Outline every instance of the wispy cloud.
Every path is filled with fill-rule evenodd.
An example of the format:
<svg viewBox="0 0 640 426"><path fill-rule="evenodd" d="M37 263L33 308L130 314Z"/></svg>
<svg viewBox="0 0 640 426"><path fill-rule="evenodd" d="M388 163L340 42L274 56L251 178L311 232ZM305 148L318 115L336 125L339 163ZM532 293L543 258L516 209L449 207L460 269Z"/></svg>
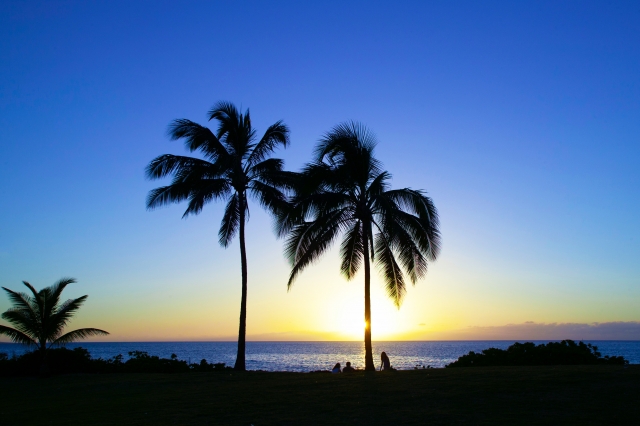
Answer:
<svg viewBox="0 0 640 426"><path fill-rule="evenodd" d="M509 324L501 326L469 327L464 329L433 333L422 337L426 339L433 340L449 339L454 340L561 340L565 339L580 340L640 340L640 321L591 323L537 323L531 321L519 324Z"/></svg>

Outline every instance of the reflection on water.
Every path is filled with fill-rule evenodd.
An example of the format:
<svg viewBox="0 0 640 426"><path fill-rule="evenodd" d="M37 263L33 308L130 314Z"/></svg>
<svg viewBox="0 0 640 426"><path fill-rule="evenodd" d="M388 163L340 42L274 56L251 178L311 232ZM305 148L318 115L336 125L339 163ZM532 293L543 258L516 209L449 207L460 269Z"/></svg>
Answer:
<svg viewBox="0 0 640 426"><path fill-rule="evenodd" d="M355 368L364 368L364 344L360 342L247 342L246 367L251 370L305 372L319 370L329 370L338 361L343 365L349 360ZM400 369L412 369L419 366L443 367L470 351L479 352L490 347L505 349L515 341L431 341L429 342L373 342L374 362L378 367L380 363L380 354L383 350L388 354L394 367ZM237 345L233 342L149 342L93 343L85 342L66 345L70 349L80 346L88 349L92 357L105 359L121 354L127 359L127 352L136 350L145 351L152 355L169 358L173 352L182 360L197 364L202 358L210 362L222 362L230 366L234 364ZM623 356L633 364L640 363L640 341L591 341L603 355ZM0 352L19 355L25 352L26 348L17 344L0 343ZM548 341L534 341L539 344Z"/></svg>

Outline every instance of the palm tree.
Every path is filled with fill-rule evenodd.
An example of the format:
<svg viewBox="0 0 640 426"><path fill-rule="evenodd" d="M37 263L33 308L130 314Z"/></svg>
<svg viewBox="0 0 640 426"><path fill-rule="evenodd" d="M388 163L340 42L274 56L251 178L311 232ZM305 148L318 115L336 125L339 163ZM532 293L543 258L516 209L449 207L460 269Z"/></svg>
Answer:
<svg viewBox="0 0 640 426"><path fill-rule="evenodd" d="M374 158L373 151L376 144L374 136L362 125L351 122L338 125L323 137L316 148L314 161L306 166L301 173L289 209L278 216L278 234L286 237L285 253L292 265L288 288L305 267L317 260L340 234L344 235L340 248L341 264L340 270L347 279L352 279L364 262L365 330L365 370L374 370L371 340L370 261L375 262L382 274L388 295L399 309L406 291L406 280L403 269L413 285L427 273L428 261L434 261L439 254L440 238L438 215L432 200L421 191L407 188L395 190L389 190L390 174L382 170L380 162Z"/></svg>
<svg viewBox="0 0 640 426"><path fill-rule="evenodd" d="M219 242L222 247L228 247L235 235L239 233L241 262L242 288L237 355L234 369L245 371L245 352L247 289L247 264L245 242L245 223L248 218L247 196L251 195L266 209L276 213L286 202L286 197L279 188L284 185L283 159L267 158L279 144L286 148L289 142L289 129L282 121L278 121L269 127L260 140L256 141L256 132L251 125L249 110L242 115L231 102L218 102L208 113L209 120L216 119L219 126L215 134L208 128L186 119L175 120L170 124L168 133L172 140L184 139L185 146L190 152L199 151L203 158L164 154L152 160L146 169L147 178L157 179L172 175L173 179L170 185L151 190L147 199L147 208L152 209L164 205L189 200L183 218L191 214L198 214L206 203L216 200L226 200L226 206L219 231Z"/></svg>
<svg viewBox="0 0 640 426"><path fill-rule="evenodd" d="M41 362L44 369L47 349L92 336L110 334L104 330L93 328L81 328L62 334L65 327L75 313L87 299L87 295L60 303L60 295L67 285L77 282L72 278L63 278L51 286L38 291L28 282L23 281L24 285L30 290L33 296L15 291L2 287L8 294L10 300L14 306L3 313L2 318L12 324L15 328L0 325L0 335L6 335L14 342L36 347L41 355Z"/></svg>

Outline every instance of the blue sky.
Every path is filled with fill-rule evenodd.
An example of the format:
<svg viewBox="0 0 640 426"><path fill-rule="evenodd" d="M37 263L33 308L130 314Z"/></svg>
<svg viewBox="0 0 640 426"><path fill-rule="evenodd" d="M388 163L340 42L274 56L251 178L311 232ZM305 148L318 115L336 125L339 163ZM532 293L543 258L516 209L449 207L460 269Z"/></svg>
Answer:
<svg viewBox="0 0 640 426"><path fill-rule="evenodd" d="M426 189L440 210L444 245L440 259L431 266L428 277L411 289L400 312L380 292L374 295L373 338L430 338L468 327L497 327L512 323L591 323L640 321L640 79L640 5L636 2L236 2L60 2L3 2L0 6L0 200L0 285L16 289L24 279L40 288L68 275L80 280L68 296L91 295L77 323L112 330L112 340L233 338L237 328L240 288L238 247L219 248L216 237L222 206L213 204L199 216L181 220L184 205L148 212L144 205L147 192L161 183L144 180L144 166L159 153L184 153L181 145L166 138L167 124L177 117L205 123L205 112L219 99L250 109L258 132L281 118L291 127L292 147L276 153L294 171L306 162L318 137L340 121L358 120L373 130L380 141L376 153L393 176L393 186ZM335 252L304 273L290 292L286 293L287 266L267 215L254 204L249 225L249 337L318 338L353 337L362 311L360 277L348 283L339 275ZM337 293L350 303L331 305ZM0 311L10 305L0 297Z"/></svg>

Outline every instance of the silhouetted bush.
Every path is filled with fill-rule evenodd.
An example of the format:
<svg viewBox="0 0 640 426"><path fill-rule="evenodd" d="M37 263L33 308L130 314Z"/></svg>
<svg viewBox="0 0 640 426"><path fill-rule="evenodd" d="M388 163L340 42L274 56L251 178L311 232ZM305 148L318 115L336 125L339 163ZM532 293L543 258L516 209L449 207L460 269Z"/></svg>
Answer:
<svg viewBox="0 0 640 426"><path fill-rule="evenodd" d="M189 364L185 361L179 361L173 353L171 359L161 358L157 356L150 356L147 352L139 351L128 352L129 357L131 358L124 363L124 372L147 373L167 373L190 372Z"/></svg>
<svg viewBox="0 0 640 426"><path fill-rule="evenodd" d="M597 364L620 365L625 365L629 363L621 356L608 356L602 357L596 346L582 342L577 343L571 340L564 340L560 342L552 342L536 345L531 342L513 344L505 350L493 348L486 349L479 353L472 351L462 356L456 361L445 367L501 366L547 365L593 365Z"/></svg>
<svg viewBox="0 0 640 426"><path fill-rule="evenodd" d="M225 367L225 363L209 363L203 358L199 364L191 364L190 367L193 371L203 372L218 371L231 370L231 367Z"/></svg>
<svg viewBox="0 0 640 426"><path fill-rule="evenodd" d="M48 350L46 358L48 373L52 375L65 374L92 373L174 373L197 372L213 372L231 369L223 363L208 363L204 359L198 364L189 364L185 361L177 360L177 355L173 354L169 359L152 356L143 351L136 351L128 352L129 359L124 362L121 354L108 359L92 359L90 353L86 349L79 347L72 350L63 347ZM36 351L9 358L6 353L0 353L0 376L27 376L39 374L41 364L39 355Z"/></svg>

